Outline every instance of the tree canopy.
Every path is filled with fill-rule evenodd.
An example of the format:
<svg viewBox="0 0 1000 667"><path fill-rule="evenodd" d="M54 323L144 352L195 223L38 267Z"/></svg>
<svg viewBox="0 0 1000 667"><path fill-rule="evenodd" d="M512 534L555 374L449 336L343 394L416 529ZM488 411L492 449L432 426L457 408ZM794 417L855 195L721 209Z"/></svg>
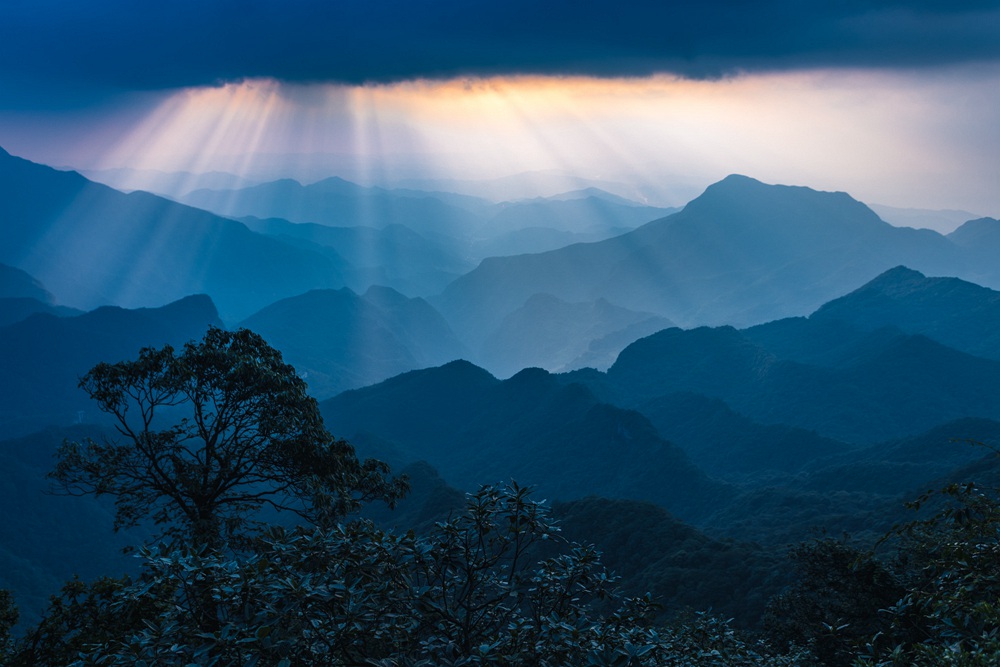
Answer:
<svg viewBox="0 0 1000 667"><path fill-rule="evenodd" d="M64 443L51 476L65 493L114 496L116 530L151 518L170 537L184 537L199 545L217 545L223 540L244 536L256 523L255 515L264 507L292 511L310 523L328 526L369 500L382 499L392 504L405 490L405 481L390 479L387 465L375 460L359 461L350 443L333 437L325 428L315 400L307 395L305 382L262 337L246 329L231 332L212 327L201 341L187 343L179 354L169 345L160 349L144 348L136 360L98 364L81 379L80 385L113 420L118 438Z"/></svg>

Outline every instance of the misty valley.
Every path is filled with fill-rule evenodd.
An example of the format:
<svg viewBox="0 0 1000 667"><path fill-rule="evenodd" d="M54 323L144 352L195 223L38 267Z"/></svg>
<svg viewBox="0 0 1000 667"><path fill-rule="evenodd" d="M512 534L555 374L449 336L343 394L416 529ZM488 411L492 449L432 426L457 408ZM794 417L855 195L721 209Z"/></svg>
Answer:
<svg viewBox="0 0 1000 667"><path fill-rule="evenodd" d="M648 205L579 178L579 189L501 201L458 191L367 186L344 180L246 182L220 175L63 171L0 151L0 495L0 660L12 665L108 664L415 665L988 665L1000 656L1000 458L1000 221L866 205L849 195L728 175L680 208ZM228 459L193 446L242 447Z"/></svg>

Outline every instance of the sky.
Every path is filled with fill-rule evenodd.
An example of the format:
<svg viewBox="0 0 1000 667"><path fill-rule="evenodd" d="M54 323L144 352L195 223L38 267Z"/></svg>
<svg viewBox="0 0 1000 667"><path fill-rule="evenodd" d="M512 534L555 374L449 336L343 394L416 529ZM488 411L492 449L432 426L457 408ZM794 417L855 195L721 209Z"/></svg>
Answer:
<svg viewBox="0 0 1000 667"><path fill-rule="evenodd" d="M260 179L289 175L306 181L337 174L360 182L395 184L420 179L486 179L524 172L553 171L609 182L641 184L654 203L680 205L710 183L735 172L765 180L848 192L865 201L903 207L954 208L1000 217L1000 1L927 0L923 2L683 0L432 2L360 0L175 0L157 5L126 0L6 0L0 4L0 145L11 153L45 163L83 169L131 168L202 172L220 170Z"/></svg>

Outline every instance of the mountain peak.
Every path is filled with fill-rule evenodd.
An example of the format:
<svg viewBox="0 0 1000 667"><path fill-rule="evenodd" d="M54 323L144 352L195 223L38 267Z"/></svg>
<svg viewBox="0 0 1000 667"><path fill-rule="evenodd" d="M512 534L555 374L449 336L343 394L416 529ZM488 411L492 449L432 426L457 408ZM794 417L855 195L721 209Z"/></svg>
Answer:
<svg viewBox="0 0 1000 667"><path fill-rule="evenodd" d="M844 192L825 192L803 186L771 185L744 175L733 174L709 186L683 209L684 215L720 220L729 220L737 224L733 228L753 227L783 234L800 234L806 229L825 234L843 234L854 235L890 226L868 207Z"/></svg>
<svg viewBox="0 0 1000 667"><path fill-rule="evenodd" d="M728 175L714 185L727 184L731 185L735 184L754 185L766 185L763 182L748 176L734 173Z"/></svg>
<svg viewBox="0 0 1000 667"><path fill-rule="evenodd" d="M968 221L946 236L949 240L961 246L968 247L981 247L1000 238L1000 220L993 218L985 217Z"/></svg>
<svg viewBox="0 0 1000 667"><path fill-rule="evenodd" d="M927 279L923 273L909 268L903 265L899 265L884 272L869 282L865 287L874 289L875 288L883 290L898 287L904 285L911 286Z"/></svg>
<svg viewBox="0 0 1000 667"><path fill-rule="evenodd" d="M746 196L755 193L768 193L773 196L793 196L819 198L829 198L846 202L848 201L867 209L867 206L856 200L846 193L841 191L833 192L818 190L805 186L774 184L769 184L748 176L740 174L730 174L719 181L708 186L702 196L693 200L696 201L707 195Z"/></svg>
<svg viewBox="0 0 1000 667"><path fill-rule="evenodd" d="M926 277L921 273L901 266L890 269L851 293L825 304L810 316L810 320L838 320L868 332L890 325L910 334L922 334L965 353L1000 360L1000 292L954 277Z"/></svg>

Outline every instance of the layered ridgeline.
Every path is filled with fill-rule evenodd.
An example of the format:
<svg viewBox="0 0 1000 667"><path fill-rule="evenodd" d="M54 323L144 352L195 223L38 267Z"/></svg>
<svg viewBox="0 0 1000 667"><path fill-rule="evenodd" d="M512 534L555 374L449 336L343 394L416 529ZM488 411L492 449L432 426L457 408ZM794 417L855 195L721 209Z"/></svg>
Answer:
<svg viewBox="0 0 1000 667"><path fill-rule="evenodd" d="M330 397L347 389L369 385L409 370L440 365L462 355L463 347L439 313L423 299L407 297L390 288L372 286L362 296L346 288L338 290L315 290L271 304L239 324L260 334L272 345L282 351L285 360L295 366L308 385L312 395L322 398Z"/></svg>
<svg viewBox="0 0 1000 667"><path fill-rule="evenodd" d="M660 397L678 392L694 392L722 400L738 411L764 423L779 423L813 430L823 435L858 443L912 435L941 423L965 417L1000 418L1000 393L993 378L999 369L1000 341L995 332L1000 316L1000 293L955 278L928 278L914 271L898 266L846 296L827 303L808 318L789 318L739 331L731 327L663 330L628 347L605 375L586 373L580 378L596 383L625 405L648 405Z"/></svg>
<svg viewBox="0 0 1000 667"><path fill-rule="evenodd" d="M0 177L10 188L0 207L0 262L31 273L54 294L56 303L87 309L108 303L126 307L157 306L193 293L210 294L227 324L238 322L271 303L316 289L349 287L360 294L373 285L389 286L408 296L425 295L449 286L429 301L440 310L461 343L450 357L464 356L502 377L534 364L555 372L588 366L606 369L626 345L667 325L748 325L809 311L900 263L933 274L969 277L985 285L997 285L996 251L1000 249L1000 222L989 219L971 221L945 238L935 232L892 227L847 194L817 192L807 188L766 185L745 177L732 176L712 186L681 211L617 235L665 212L590 189L554 198L496 204L468 196L361 187L336 178L305 186L289 180L238 189L188 193L185 200L232 215L256 215L242 224L141 192L125 195L71 173L57 171L1 153ZM583 240L545 252L481 259L490 253L534 251ZM22 317L25 306L7 321Z"/></svg>
<svg viewBox="0 0 1000 667"><path fill-rule="evenodd" d="M71 308L56 305L54 296L36 279L24 271L0 263L0 328L22 320L35 313L45 313L59 316L79 314L81 312Z"/></svg>
<svg viewBox="0 0 1000 667"><path fill-rule="evenodd" d="M125 194L90 181L74 172L62 172L18 158L0 150L0 179L5 191L0 203L0 262L25 270L46 286L61 304L83 309L106 305L129 307L157 306L195 293L209 293L226 319L241 319L270 302L315 288L342 286L345 262L317 252L301 248L252 232L240 223L143 192Z"/></svg>
<svg viewBox="0 0 1000 667"><path fill-rule="evenodd" d="M522 306L506 316L494 332L483 341L480 351L481 363L501 377L508 377L525 367L542 367L550 370L561 371L589 367L605 369L612 364L619 351L632 341L673 325L670 320L647 312L639 312L615 306L602 298L591 302L567 303L549 294L534 294Z"/></svg>
<svg viewBox="0 0 1000 667"><path fill-rule="evenodd" d="M202 295L185 298L161 308L130 309L103 307L84 313L21 298L0 299L0 414L0 437L19 435L51 425L60 426L93 420L99 416L93 405L77 387L78 378L100 361L114 362L134 357L142 347L178 346L201 337L209 326L223 326L211 298ZM264 335L304 377L314 396L329 397L346 389L370 384L407 371L446 363L462 348L444 320L425 300L408 298L390 289L373 287L361 296L346 288L338 290L316 290L271 304L240 324ZM41 304L39 308L25 312L17 308L23 301Z"/></svg>
<svg viewBox="0 0 1000 667"><path fill-rule="evenodd" d="M348 392L322 404L332 428L393 462L429 461L450 482L465 488L483 479L517 478L537 483L550 498L571 499L591 494L649 500L717 532L752 540L795 541L815 529L871 531L898 517L901 500L989 453L963 440L994 441L1000 419L1000 394L994 348L977 357L928 337L948 333L939 324L953 313L961 326L984 331L996 315L996 292L954 279L926 278L910 269L895 268L852 293L823 306L811 318L791 318L741 330L729 327L664 330L631 344L606 373L591 369L554 376L538 369L522 371L505 382L466 362L407 374L359 391ZM864 318L872 293L899 301L876 322ZM949 299L940 297L940 286L968 295L959 315ZM695 486L678 478L703 481L705 473L727 483L727 487ZM651 487L644 482L652 472L658 481ZM611 421L587 422L599 413ZM893 484L882 484L882 475L892 475ZM622 485L619 474L635 481Z"/></svg>
<svg viewBox="0 0 1000 667"><path fill-rule="evenodd" d="M209 326L222 326L214 304L206 295L188 297L162 307L130 310L116 307L102 307L88 313L59 317L49 313L37 314L0 328L0 438L21 435L46 427L92 422L100 416L96 407L77 385L80 377L99 362L115 362L136 357L142 347L158 347L168 344L178 347L189 341L201 338Z"/></svg>
<svg viewBox="0 0 1000 667"><path fill-rule="evenodd" d="M487 256L543 251L564 246L574 242L599 240L623 233L666 214L672 210L644 205L592 188L552 197L495 203L479 198L450 193L362 186L334 177L306 185L287 179L243 188L195 191L181 196L180 201L230 217L278 218L295 223L316 223L330 227L368 227L381 229L394 225L405 227L468 261L477 262Z"/></svg>
<svg viewBox="0 0 1000 667"><path fill-rule="evenodd" d="M888 271L855 291L825 304L811 316L810 320L841 321L863 330L872 330L892 325L907 333L921 334L954 348L975 355L1000 361L1000 292L956 278L927 277L919 272L901 266Z"/></svg>
<svg viewBox="0 0 1000 667"><path fill-rule="evenodd" d="M676 447L662 438L642 415L601 402L589 391L579 384L566 385L542 369L528 369L503 382L467 362L453 362L442 367L411 372L371 387L350 391L320 404L329 429L353 441L360 449L398 464L425 459L450 483L467 490L481 483L514 478L523 484L537 485L545 497L568 500L593 495L651 501L684 519L702 518L727 502L733 491L726 485L711 480Z"/></svg>
<svg viewBox="0 0 1000 667"><path fill-rule="evenodd" d="M1000 269L981 249L1000 250L984 233L978 247L959 242L961 229L946 237L932 231L893 227L879 219L869 208L844 193L818 192L807 188L767 185L743 176L731 176L710 187L678 213L647 224L627 234L596 243L578 244L550 252L484 260L475 270L455 281L434 301L466 341L487 341L508 315L523 307L534 294L547 294L569 303L591 302L602 298L614 306L652 313L685 326L728 324L744 326L808 312L900 263L932 274L964 276L990 286L1000 284Z"/></svg>
<svg viewBox="0 0 1000 667"><path fill-rule="evenodd" d="M452 195L448 203L428 193L410 192L400 193L380 188L368 188L337 177L332 177L307 185L291 179L284 179L239 189L198 190L179 197L184 203L230 217L254 216L260 218L278 218L299 223L318 223L334 227L357 226L383 227L389 224L400 224L429 237L462 238L471 237L482 222L476 211L487 203L474 198Z"/></svg>
<svg viewBox="0 0 1000 667"><path fill-rule="evenodd" d="M566 533L596 542L631 589L653 591L672 605L711 606L754 623L766 599L784 582L780 546L814 536L818 530L875 534L906 516L901 502L949 479L995 478L997 461L983 458L989 452L954 440L973 439L1000 445L996 395L982 378L996 375L996 362L957 351L927 337L935 332L920 322L941 322L951 302L938 297L940 284L965 295L962 327L982 327L993 315L996 292L965 283L926 278L899 267L805 318L787 319L752 328L667 329L632 344L606 374L595 370L556 375L532 368L503 381L465 361L407 373L364 389L346 392L322 404L328 428L355 443L363 453L391 461L396 469L423 459L442 472L440 479L425 466L412 466L416 507L401 526L425 523L447 514L464 491L485 482L512 479L539 486L539 496L557 500ZM329 331L336 321L353 319L414 334L423 326L428 340L445 335L425 303L382 289L359 296L347 290L314 292L275 305L274 322L299 321L303 332L277 329L271 337L286 336L287 359L315 344L303 333ZM32 582L9 575L0 584L24 589L36 601L64 576L65 566L45 556L65 552L23 525L57 526L72 520L84 573L104 561L116 569L121 562L108 555L109 543L87 543L88 530L104 535L109 516L99 505L61 513L56 499L33 503L9 529L31 537L18 544L9 533L0 543L0 560ZM76 344L98 331L102 337L129 330L128 323L144 315L151 323L134 329L143 344L157 344L166 322L199 310L212 315L206 298L174 304L181 312L103 309L77 317L32 316L15 326L75 326L69 335ZM64 431L0 443L11 483L5 487L29 499L42 492L47 459L62 436L81 437L82 431ZM753 414L737 401L742 384L767 396L778 408L765 415ZM872 293L899 299L891 317L868 323L864 315ZM790 418L823 413L858 430L852 438ZM34 331L18 344L36 340L45 352L70 344ZM33 378L44 357L29 359L19 378ZM43 382L75 386L75 378L42 376ZM105 349L104 361L135 356ZM897 417L911 401L921 415ZM826 388L820 407L806 405ZM327 310L338 314L333 323L318 316ZM893 353L914 345L915 355ZM976 390L984 395L979 404L969 397ZM695 522L702 533L677 521Z"/></svg>

